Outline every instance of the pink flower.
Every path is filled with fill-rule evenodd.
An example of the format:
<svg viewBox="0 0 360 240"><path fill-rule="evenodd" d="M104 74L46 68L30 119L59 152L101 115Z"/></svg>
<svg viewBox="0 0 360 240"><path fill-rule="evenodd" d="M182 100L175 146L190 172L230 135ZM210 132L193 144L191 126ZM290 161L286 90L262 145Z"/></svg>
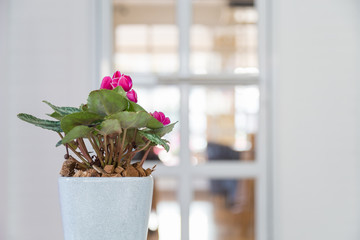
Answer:
<svg viewBox="0 0 360 240"><path fill-rule="evenodd" d="M115 88L118 86L121 86L124 90L124 91L128 92L132 87L132 81L131 77L123 74L121 74L120 77L116 77L112 79L111 85ZM116 76L117 76L121 73L118 71L116 72L115 72L113 77Z"/></svg>
<svg viewBox="0 0 360 240"><path fill-rule="evenodd" d="M101 84L100 89L107 89L112 90L113 88L111 84L112 82L112 78L109 76L105 76L107 77L104 77Z"/></svg>
<svg viewBox="0 0 360 240"><path fill-rule="evenodd" d="M164 125L164 126L169 124L170 122L170 121L169 117L165 117L165 114L163 112L159 112L155 111L154 113L150 113L151 115Z"/></svg>
<svg viewBox="0 0 360 240"><path fill-rule="evenodd" d="M116 78L120 78L122 74L121 73L120 71L116 71L113 75L112 79L113 77L113 79Z"/></svg>
<svg viewBox="0 0 360 240"><path fill-rule="evenodd" d="M137 103L137 92L136 94L135 90L131 90L126 93L126 94L129 100L133 102Z"/></svg>
<svg viewBox="0 0 360 240"><path fill-rule="evenodd" d="M130 76L122 74L121 73L120 71L117 71L114 73L112 78L109 76L104 77L101 84L100 89L107 89L111 90L119 86L121 86L124 90L126 92L130 91L130 90L132 87L132 80Z"/></svg>

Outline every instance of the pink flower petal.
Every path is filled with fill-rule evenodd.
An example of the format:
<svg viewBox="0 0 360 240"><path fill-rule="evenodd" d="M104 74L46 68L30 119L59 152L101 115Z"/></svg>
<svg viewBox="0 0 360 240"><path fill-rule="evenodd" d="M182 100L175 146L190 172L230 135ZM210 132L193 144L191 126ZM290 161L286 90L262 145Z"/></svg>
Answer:
<svg viewBox="0 0 360 240"><path fill-rule="evenodd" d="M115 87L119 86L119 78L112 78L111 85L113 88L117 88Z"/></svg>
<svg viewBox="0 0 360 240"><path fill-rule="evenodd" d="M101 84L100 89L105 89L112 90L113 88L112 84L111 86L112 78L109 76L105 76L107 77L104 77Z"/></svg>
<svg viewBox="0 0 360 240"><path fill-rule="evenodd" d="M127 79L130 90L132 88L133 84L131 77L127 75L125 75L123 76Z"/></svg>
<svg viewBox="0 0 360 240"><path fill-rule="evenodd" d="M118 85L122 87L126 92L130 91L130 90L132 87L132 81L131 77L126 75L122 75L119 79L119 83Z"/></svg>
<svg viewBox="0 0 360 240"><path fill-rule="evenodd" d="M168 118L167 116L163 122L164 125L168 125L170 122L169 116Z"/></svg>
<svg viewBox="0 0 360 240"><path fill-rule="evenodd" d="M137 95L135 91L134 90L130 90L130 91L126 93L127 96L130 101L137 103Z"/></svg>
<svg viewBox="0 0 360 240"><path fill-rule="evenodd" d="M116 71L113 75L113 78L120 78L121 76L121 72L120 71Z"/></svg>
<svg viewBox="0 0 360 240"><path fill-rule="evenodd" d="M157 119L159 122L160 120L159 121L160 118L159 113L156 111L153 113L153 117Z"/></svg>
<svg viewBox="0 0 360 240"><path fill-rule="evenodd" d="M162 112L160 112L154 111L154 113L150 113L152 116L164 125L166 125L170 123L170 119L167 117L164 116L166 115Z"/></svg>
<svg viewBox="0 0 360 240"><path fill-rule="evenodd" d="M158 120L163 123L163 122L165 118L165 116L163 112L159 112L160 119Z"/></svg>

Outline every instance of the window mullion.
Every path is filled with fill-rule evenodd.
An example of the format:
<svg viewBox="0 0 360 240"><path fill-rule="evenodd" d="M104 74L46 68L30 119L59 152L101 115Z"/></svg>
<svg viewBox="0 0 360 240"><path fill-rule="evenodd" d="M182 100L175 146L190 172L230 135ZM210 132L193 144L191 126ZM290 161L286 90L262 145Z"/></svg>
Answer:
<svg viewBox="0 0 360 240"><path fill-rule="evenodd" d="M179 170L180 174L179 179L178 200L180 204L181 214L181 240L189 240L189 227L190 205L192 200L193 190L191 186L191 171L188 170L193 167L191 164L189 145L189 89L189 84L185 83L180 84L181 93L180 116L180 134L181 138L180 151L180 157Z"/></svg>
<svg viewBox="0 0 360 240"><path fill-rule="evenodd" d="M177 16L177 23L179 35L179 46L178 50L179 58L179 76L187 76L189 73L189 67L190 45L190 28L192 20L192 0L177 0L177 10L176 8Z"/></svg>
<svg viewBox="0 0 360 240"><path fill-rule="evenodd" d="M189 168L191 168L189 145L189 90L189 84L180 82L181 95L180 114L180 134L181 138L179 171L181 172L179 179L178 200L180 204L181 218L181 240L189 240L189 226L190 206L192 199L193 191L191 185L192 180L190 175ZM185 78L189 75L190 38L190 28L192 20L192 0L177 0L177 22L179 34L179 46L178 50L179 58L179 76Z"/></svg>

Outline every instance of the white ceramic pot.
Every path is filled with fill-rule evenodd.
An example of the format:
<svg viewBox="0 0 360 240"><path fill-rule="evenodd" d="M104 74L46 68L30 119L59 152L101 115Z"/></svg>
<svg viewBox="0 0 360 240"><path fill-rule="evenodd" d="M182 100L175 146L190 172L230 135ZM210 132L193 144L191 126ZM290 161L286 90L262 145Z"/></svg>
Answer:
<svg viewBox="0 0 360 240"><path fill-rule="evenodd" d="M145 240L147 236L148 222L151 205L153 189L153 179L150 175L149 177L107 177L103 178L81 177L59 177L59 191L64 233L65 240Z"/></svg>

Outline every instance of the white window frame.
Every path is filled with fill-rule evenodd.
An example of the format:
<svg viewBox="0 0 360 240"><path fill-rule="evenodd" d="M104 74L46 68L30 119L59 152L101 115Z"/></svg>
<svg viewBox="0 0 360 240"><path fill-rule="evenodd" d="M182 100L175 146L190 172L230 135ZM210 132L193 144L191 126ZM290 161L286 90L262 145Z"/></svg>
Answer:
<svg viewBox="0 0 360 240"><path fill-rule="evenodd" d="M259 15L258 32L259 68L261 73L257 76L251 75L221 75L221 83L216 81L220 75L204 75L200 76L191 74L189 70L190 40L190 29L192 21L192 0L177 0L176 10L179 35L179 70L177 74L169 76L146 75L146 84L169 84L179 86L181 95L180 114L180 133L181 137L180 154L180 162L178 166L170 167L158 165L155 175L157 177L173 177L178 179L179 188L177 194L177 198L180 205L181 221L181 240L189 240L189 218L190 206L193 196L193 177L218 178L234 178L238 179L247 178L255 178L255 240L268 240L273 239L273 234L271 222L273 212L271 208L272 204L271 151L271 127L272 123L271 112L271 97L270 60L271 41L270 2L265 0L256 0L256 6ZM192 165L190 160L189 141L189 95L191 85L209 86L220 83L230 85L240 85L257 84L260 89L260 111L256 155L256 161L250 162L217 161L198 166ZM93 87L98 89L100 77L111 73L113 62L113 0L92 1L92 7L90 16L93 23L94 50ZM151 167L154 163L148 163Z"/></svg>

